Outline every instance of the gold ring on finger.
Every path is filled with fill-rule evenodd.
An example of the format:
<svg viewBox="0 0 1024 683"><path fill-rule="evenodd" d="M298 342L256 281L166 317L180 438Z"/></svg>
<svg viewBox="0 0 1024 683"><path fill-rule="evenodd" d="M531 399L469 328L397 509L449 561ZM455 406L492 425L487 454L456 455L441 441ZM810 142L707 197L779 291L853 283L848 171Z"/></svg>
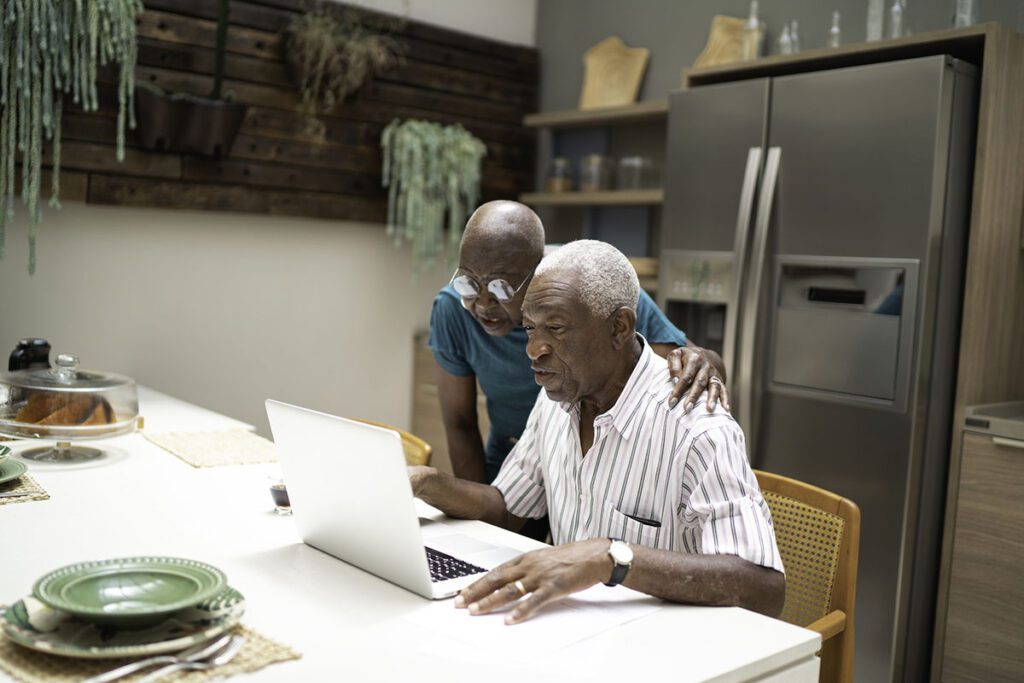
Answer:
<svg viewBox="0 0 1024 683"><path fill-rule="evenodd" d="M525 586L521 580L516 580L513 584L519 593L520 597L525 596L527 593Z"/></svg>

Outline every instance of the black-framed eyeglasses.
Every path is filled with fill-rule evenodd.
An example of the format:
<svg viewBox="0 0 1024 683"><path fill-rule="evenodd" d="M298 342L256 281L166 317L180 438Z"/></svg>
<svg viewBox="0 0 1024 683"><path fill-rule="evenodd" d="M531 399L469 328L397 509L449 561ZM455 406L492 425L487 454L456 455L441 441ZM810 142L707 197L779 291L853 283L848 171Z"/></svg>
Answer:
<svg viewBox="0 0 1024 683"><path fill-rule="evenodd" d="M509 303L527 283L533 275L533 271L530 272L518 287L514 287L506 280L502 278L493 278L486 283L487 290L500 303ZM464 299L475 299L479 297L481 289L481 284L471 276L461 272L458 268L453 275L450 283L458 294Z"/></svg>

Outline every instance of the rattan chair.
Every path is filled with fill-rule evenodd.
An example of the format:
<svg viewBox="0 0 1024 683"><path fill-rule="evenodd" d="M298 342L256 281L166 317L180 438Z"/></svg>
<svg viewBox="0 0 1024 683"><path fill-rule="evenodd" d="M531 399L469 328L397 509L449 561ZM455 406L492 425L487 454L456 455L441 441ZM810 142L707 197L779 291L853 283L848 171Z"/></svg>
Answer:
<svg viewBox="0 0 1024 683"><path fill-rule="evenodd" d="M790 478L754 470L771 513L777 542L786 572L786 599L780 619L819 632L822 638L820 681L853 681L854 631L854 611L860 528L860 511L855 503L836 494Z"/></svg>
<svg viewBox="0 0 1024 683"><path fill-rule="evenodd" d="M432 453L432 447L422 439L404 430L385 424L368 420L358 419L356 421L371 425L388 429L399 433L402 442L406 463L409 465L429 465Z"/></svg>

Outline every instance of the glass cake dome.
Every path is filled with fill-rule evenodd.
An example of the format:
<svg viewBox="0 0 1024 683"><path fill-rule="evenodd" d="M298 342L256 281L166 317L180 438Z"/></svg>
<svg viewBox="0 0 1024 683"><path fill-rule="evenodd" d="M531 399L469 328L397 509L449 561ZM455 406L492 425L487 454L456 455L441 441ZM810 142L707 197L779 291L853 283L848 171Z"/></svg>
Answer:
<svg viewBox="0 0 1024 683"><path fill-rule="evenodd" d="M94 459L103 456L102 450L71 445L70 441L105 438L135 431L139 411L136 384L132 379L117 374L80 369L77 356L59 355L52 368L31 368L0 373L0 434L21 438L34 438L58 441L56 447L43 447L20 452L22 458L47 461L77 461Z"/></svg>

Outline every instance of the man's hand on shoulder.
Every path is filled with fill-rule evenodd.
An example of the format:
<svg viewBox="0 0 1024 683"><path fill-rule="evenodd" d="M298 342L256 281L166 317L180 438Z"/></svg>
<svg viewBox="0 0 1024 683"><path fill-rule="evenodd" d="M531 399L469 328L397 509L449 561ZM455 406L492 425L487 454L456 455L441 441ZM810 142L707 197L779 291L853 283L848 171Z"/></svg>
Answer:
<svg viewBox="0 0 1024 683"><path fill-rule="evenodd" d="M689 411L705 390L708 394L706 404L707 412L713 412L719 401L726 410L730 409L727 391L724 384L722 375L716 364L717 356L714 352L691 345L672 349L666 356L670 375L676 383L669 402L670 408L674 408L683 399L683 411Z"/></svg>
<svg viewBox="0 0 1024 683"><path fill-rule="evenodd" d="M456 598L456 607L467 607L472 614L485 614L513 603L519 602L505 618L506 624L515 624L526 620L547 604L610 579L613 566L608 551L610 541L606 538L596 538L528 552L496 568L461 592Z"/></svg>

